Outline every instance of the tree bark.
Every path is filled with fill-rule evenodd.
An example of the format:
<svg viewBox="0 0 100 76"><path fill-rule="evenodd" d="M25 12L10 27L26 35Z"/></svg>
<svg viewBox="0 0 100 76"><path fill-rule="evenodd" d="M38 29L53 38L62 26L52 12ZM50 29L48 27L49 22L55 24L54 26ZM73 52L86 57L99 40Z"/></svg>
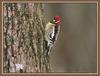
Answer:
<svg viewBox="0 0 100 76"><path fill-rule="evenodd" d="M19 73L25 72L23 73L30 72L28 73L35 72L50 72L50 65L49 58L46 58L45 54L43 53L47 50L45 50L45 43L44 45L45 36L44 38L45 32L44 33L45 25L45 20L43 4L39 3L3 3L3 72L5 73L9 73L16 72L14 73L21 72Z"/></svg>

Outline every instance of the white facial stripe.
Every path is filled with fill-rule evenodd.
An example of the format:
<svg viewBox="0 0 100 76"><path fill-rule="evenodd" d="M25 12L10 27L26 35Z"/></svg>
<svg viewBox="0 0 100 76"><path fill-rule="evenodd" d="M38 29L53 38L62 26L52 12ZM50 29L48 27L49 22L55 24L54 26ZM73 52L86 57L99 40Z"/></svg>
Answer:
<svg viewBox="0 0 100 76"><path fill-rule="evenodd" d="M58 23L62 20L60 20L54 23Z"/></svg>

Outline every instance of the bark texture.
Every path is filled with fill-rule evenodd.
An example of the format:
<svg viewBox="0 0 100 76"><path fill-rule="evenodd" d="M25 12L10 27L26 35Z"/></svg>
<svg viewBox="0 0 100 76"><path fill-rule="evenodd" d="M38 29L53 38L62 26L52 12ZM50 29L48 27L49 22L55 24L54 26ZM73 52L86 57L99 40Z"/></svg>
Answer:
<svg viewBox="0 0 100 76"><path fill-rule="evenodd" d="M18 72L50 72L50 68L49 59L46 58L44 54L45 50L44 42L44 35L45 21L43 4L37 3L3 3L3 72L5 73Z"/></svg>

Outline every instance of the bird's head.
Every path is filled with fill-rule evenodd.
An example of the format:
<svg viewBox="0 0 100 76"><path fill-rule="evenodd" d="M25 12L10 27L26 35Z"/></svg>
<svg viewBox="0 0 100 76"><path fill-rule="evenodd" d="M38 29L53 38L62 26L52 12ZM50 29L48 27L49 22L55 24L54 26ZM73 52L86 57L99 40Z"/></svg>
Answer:
<svg viewBox="0 0 100 76"><path fill-rule="evenodd" d="M61 23L61 17L59 16L55 16L53 22L54 20L54 22L58 27Z"/></svg>

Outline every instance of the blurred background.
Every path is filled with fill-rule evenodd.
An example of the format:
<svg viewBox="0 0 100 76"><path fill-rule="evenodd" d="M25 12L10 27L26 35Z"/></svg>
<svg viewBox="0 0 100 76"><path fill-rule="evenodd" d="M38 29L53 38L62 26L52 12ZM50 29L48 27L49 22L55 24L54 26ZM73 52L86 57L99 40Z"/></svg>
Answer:
<svg viewBox="0 0 100 76"><path fill-rule="evenodd" d="M44 5L45 10L45 15L48 21L49 21L56 15L60 15L62 18L60 34L58 39L54 47L53 48L51 55L52 72L57 72L78 73L96 73L97 71L97 34L96 36L97 28L97 9L96 3L47 3L45 4Z"/></svg>

